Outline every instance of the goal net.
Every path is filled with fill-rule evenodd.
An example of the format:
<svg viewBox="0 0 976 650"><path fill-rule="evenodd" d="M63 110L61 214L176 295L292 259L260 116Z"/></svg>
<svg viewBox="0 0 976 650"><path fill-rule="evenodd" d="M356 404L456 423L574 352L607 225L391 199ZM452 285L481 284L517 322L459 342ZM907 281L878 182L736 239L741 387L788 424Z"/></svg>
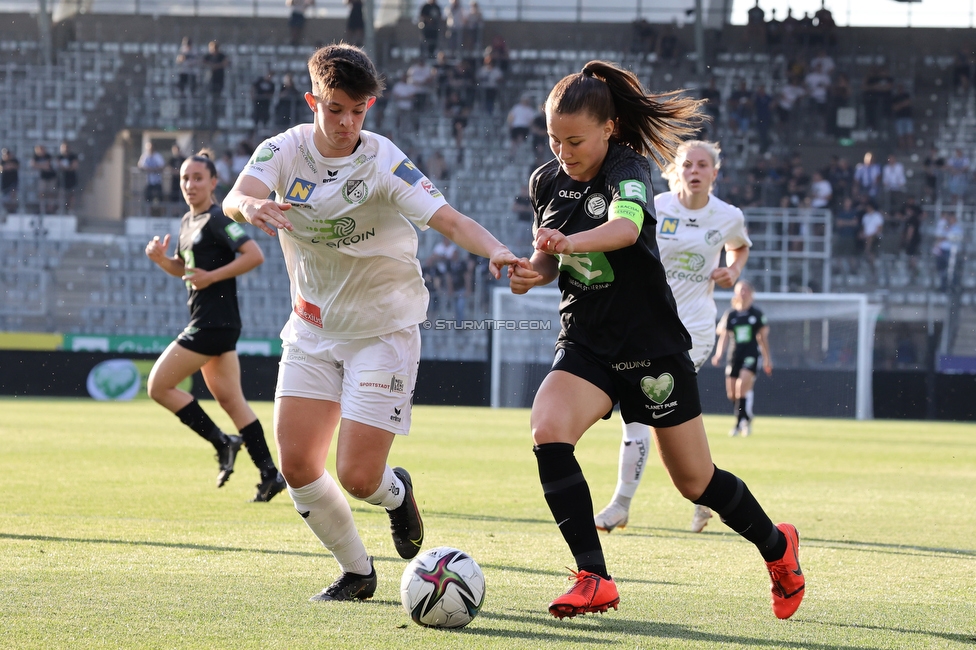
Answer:
<svg viewBox="0 0 976 650"><path fill-rule="evenodd" d="M870 303L864 294L765 293L755 293L754 304L767 316L770 326L769 344L774 364L774 374L756 384L774 395L775 408L763 408L768 413L872 418L872 381L874 328L881 307ZM492 297L492 315L496 322L525 323L526 327L495 328L492 333L491 355L491 406L496 407L528 407L552 362L554 345L559 331L558 308L560 293L556 288L536 288L524 295L514 295L506 288L496 288ZM729 412L723 389L706 391L701 380L703 408L706 412ZM715 292L717 312L720 317L730 305L731 292ZM706 365L702 374L721 372ZM551 324L550 328L540 327L538 323Z"/></svg>

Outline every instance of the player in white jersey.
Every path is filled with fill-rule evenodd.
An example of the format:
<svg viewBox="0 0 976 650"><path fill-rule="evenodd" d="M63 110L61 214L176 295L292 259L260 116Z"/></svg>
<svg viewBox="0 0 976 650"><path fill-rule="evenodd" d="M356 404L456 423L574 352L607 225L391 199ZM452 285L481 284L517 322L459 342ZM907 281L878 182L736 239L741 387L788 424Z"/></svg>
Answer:
<svg viewBox="0 0 976 650"><path fill-rule="evenodd" d="M452 208L437 189L390 140L361 129L367 112L383 89L383 82L366 54L355 46L340 44L319 48L308 61L313 90L304 97L315 119L269 139L261 145L222 204L226 214L237 221L246 221L280 239L290 280L293 312L282 331L283 351L276 390L275 430L280 466L296 508L317 538L335 555L343 574L312 600L325 601L370 598L377 589L376 571L353 522L351 510L338 485L324 468L337 426L336 471L339 482L352 496L388 510L396 550L405 560L417 556L424 538L423 526L409 474L402 468L390 468L387 461L394 438L409 432L412 397L420 358L419 323L426 319L428 297L418 260L416 228L433 228L470 252L490 258L489 271L498 279L501 268L519 260L484 228Z"/></svg>
<svg viewBox="0 0 976 650"><path fill-rule="evenodd" d="M694 140L682 142L677 151L675 161L665 172L671 190L654 197L658 219L657 240L669 284L677 305L679 317L692 337L693 346L690 355L697 372L709 357L714 346L717 309L713 298L714 286L733 288L746 263L751 244L741 210L712 195L711 191L720 166L720 149L717 143ZM623 422L623 438L620 449L617 487L612 500L594 519L598 529L608 531L626 526L629 516L629 506L642 477L651 441L649 428L644 424ZM706 506L696 505L691 528L700 533L713 514ZM726 252L727 267L719 267L722 249Z"/></svg>

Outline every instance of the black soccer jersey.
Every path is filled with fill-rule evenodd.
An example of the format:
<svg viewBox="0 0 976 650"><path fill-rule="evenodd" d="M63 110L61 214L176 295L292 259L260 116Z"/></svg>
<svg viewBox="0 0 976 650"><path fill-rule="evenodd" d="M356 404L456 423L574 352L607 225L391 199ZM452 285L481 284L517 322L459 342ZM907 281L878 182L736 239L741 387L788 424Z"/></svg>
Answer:
<svg viewBox="0 0 976 650"><path fill-rule="evenodd" d="M178 254L184 261L186 268L194 267L210 271L221 267L233 261L240 246L250 239L241 225L224 216L219 205L212 205L209 210L194 216L190 211L184 215L180 225ZM200 291L194 290L188 280L186 284L189 296L187 302L191 315L189 326L200 328L233 328L240 329L242 325L236 293L236 278L230 278L213 284Z"/></svg>
<svg viewBox="0 0 976 650"><path fill-rule="evenodd" d="M623 201L638 205L643 212L643 224L636 244L614 251L558 255L561 329L559 340L580 344L610 363L654 359L691 349L691 340L680 320L655 240L656 216L654 210L650 167L647 160L626 146L612 143L597 177L584 183L572 180L554 160L538 168L530 178L530 198L534 212L533 233L541 227L557 229L567 235L591 229L607 222L612 202Z"/></svg>
<svg viewBox="0 0 976 650"><path fill-rule="evenodd" d="M758 357L759 351L757 336L761 328L767 325L767 319L763 313L753 305L748 310L738 311L730 309L723 314L721 321L724 330L732 333L728 351L728 361L733 360L736 356L743 357L751 356Z"/></svg>

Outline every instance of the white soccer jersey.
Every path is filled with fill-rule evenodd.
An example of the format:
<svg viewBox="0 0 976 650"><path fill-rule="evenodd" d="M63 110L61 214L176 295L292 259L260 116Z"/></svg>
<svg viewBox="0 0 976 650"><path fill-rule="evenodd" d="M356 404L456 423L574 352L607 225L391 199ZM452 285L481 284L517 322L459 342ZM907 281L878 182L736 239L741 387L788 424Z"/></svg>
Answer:
<svg viewBox="0 0 976 650"><path fill-rule="evenodd" d="M723 246L728 250L752 245L746 230L744 216L741 210L711 195L706 206L702 209L692 210L685 208L673 191L656 195L654 200L658 223L657 240L668 281L677 304L680 319L694 339L706 338L714 343L717 308L713 300L714 282L709 276L718 267Z"/></svg>
<svg viewBox="0 0 976 650"><path fill-rule="evenodd" d="M261 144L243 172L260 180L275 192L276 201L292 205L286 213L295 230L278 230L291 285L293 311L308 330L327 337L349 339L376 337L423 321L426 317L428 295L417 256L418 240L415 226L426 230L429 218L447 202L438 190L389 139L363 130L360 145L349 157L324 159L313 144L313 124L302 124L269 139Z"/></svg>

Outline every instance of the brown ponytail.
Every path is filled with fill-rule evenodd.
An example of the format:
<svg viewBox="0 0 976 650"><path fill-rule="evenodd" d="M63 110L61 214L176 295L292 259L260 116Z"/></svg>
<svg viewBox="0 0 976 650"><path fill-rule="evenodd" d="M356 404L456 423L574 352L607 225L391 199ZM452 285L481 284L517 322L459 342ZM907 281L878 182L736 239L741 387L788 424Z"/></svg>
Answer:
<svg viewBox="0 0 976 650"><path fill-rule="evenodd" d="M617 124L613 139L632 148L641 155L653 155L658 166L663 169L665 163L673 162L677 147L684 139L694 136L705 119L700 109L704 101L682 96L683 89L660 94L648 94L635 74L606 61L594 60L586 64L581 72L568 75L558 82L550 93L546 103L546 110L553 113L570 114L586 111L600 122L612 120Z"/></svg>

